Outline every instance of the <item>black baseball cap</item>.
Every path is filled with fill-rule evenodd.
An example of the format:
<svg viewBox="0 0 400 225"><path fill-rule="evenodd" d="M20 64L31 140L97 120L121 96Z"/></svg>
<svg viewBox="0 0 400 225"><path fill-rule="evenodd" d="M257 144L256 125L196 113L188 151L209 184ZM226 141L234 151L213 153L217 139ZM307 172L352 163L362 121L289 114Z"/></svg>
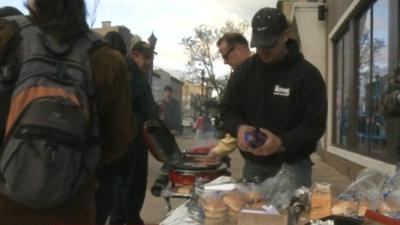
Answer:
<svg viewBox="0 0 400 225"><path fill-rule="evenodd" d="M138 41L131 49L131 51L136 51L142 53L144 56L149 57L153 57L154 54L157 54L151 46L147 43L143 41Z"/></svg>
<svg viewBox="0 0 400 225"><path fill-rule="evenodd" d="M289 27L285 16L279 9L266 7L259 10L254 16L252 20L252 30L251 47L272 48L277 42L279 37L282 33L285 30Z"/></svg>

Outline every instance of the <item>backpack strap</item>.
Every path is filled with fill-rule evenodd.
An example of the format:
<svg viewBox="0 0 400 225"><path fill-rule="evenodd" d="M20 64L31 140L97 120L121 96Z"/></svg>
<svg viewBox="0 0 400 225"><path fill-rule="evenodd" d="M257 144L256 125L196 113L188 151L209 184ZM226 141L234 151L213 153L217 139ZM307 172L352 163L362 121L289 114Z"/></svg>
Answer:
<svg viewBox="0 0 400 225"><path fill-rule="evenodd" d="M0 146L2 146L4 139L6 123L9 112L9 108L13 89L14 89L14 84L18 76L17 70L16 59L16 55L15 53L21 41L20 31L21 29L20 24L16 20L12 19L18 17L8 17L0 19L2 23L6 23L7 29L3 32L12 32L11 38L7 40L2 40L5 41L1 47L0 45L0 57L3 57L0 63ZM22 26L27 26L30 22L18 16Z"/></svg>

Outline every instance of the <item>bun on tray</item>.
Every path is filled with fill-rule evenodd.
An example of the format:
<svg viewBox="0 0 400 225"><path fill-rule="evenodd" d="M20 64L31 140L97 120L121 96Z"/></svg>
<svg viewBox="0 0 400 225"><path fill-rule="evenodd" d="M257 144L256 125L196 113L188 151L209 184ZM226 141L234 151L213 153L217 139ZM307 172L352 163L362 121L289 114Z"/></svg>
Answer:
<svg viewBox="0 0 400 225"><path fill-rule="evenodd" d="M224 196L223 200L230 210L234 211L239 212L242 207L243 209L246 205L246 203L245 201L239 193L235 191L231 191Z"/></svg>

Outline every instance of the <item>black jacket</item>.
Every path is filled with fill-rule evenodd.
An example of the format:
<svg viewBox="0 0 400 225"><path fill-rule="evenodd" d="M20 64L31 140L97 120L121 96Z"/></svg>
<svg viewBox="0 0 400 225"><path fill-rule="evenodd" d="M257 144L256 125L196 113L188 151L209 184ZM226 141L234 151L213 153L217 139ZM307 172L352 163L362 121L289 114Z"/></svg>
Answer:
<svg viewBox="0 0 400 225"><path fill-rule="evenodd" d="M250 153L241 151L243 157L255 162L279 165L284 162L291 163L298 159L308 157L316 148L316 144L325 131L327 111L326 89L324 81L320 73L314 66L304 59L303 55L299 52L298 45L294 40L289 40L287 44L289 51L279 64L269 65L263 62L257 54L252 56L235 71L229 80L226 92L221 105L221 116L224 123L225 130L236 137L239 124L247 124L256 127L266 128L281 138L282 144L287 150L283 153L278 153L268 156L256 156Z"/></svg>
<svg viewBox="0 0 400 225"><path fill-rule="evenodd" d="M143 122L150 120L155 120L159 118L158 114L159 112L157 103L156 103L152 94L151 88L149 84L146 79L147 75L142 73L139 68L135 61L128 57L127 62L129 75L129 79L131 91L132 107L134 115L138 121L139 129L142 127Z"/></svg>
<svg viewBox="0 0 400 225"><path fill-rule="evenodd" d="M173 98L169 101L163 100L161 103L163 111L163 118L162 118L166 126L171 130L180 131L181 129L181 106L179 102L174 98Z"/></svg>

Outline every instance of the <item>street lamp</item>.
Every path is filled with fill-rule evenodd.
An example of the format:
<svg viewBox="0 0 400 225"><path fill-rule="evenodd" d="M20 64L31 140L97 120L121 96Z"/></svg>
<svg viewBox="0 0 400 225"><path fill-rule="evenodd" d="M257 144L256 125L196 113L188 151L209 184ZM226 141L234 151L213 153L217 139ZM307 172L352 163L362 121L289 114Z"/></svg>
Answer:
<svg viewBox="0 0 400 225"><path fill-rule="evenodd" d="M153 32L152 32L148 39L149 44L154 51L156 45L157 39ZM150 86L152 87L152 78L154 70L154 56L151 63L151 67L149 73L149 78L148 76Z"/></svg>
<svg viewBox="0 0 400 225"><path fill-rule="evenodd" d="M148 39L149 44L152 48L154 50L156 45L157 39L153 32L152 32L149 38Z"/></svg>

